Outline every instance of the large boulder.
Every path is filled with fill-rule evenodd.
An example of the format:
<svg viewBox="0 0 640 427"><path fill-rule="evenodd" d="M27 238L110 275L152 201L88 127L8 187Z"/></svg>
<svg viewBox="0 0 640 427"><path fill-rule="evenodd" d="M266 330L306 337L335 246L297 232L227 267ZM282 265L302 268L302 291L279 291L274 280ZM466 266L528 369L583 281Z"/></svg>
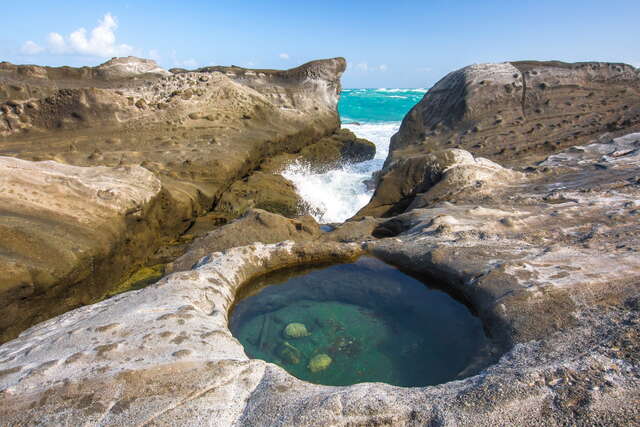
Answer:
<svg viewBox="0 0 640 427"><path fill-rule="evenodd" d="M542 62L528 61L472 65L450 73L432 87L423 98L406 116L399 131L392 139L388 164L412 154L448 148L461 148L506 165L513 166L544 159L549 154L571 146L587 143L608 131L613 136L640 130L640 71L627 64L590 62L584 63Z"/></svg>
<svg viewBox="0 0 640 427"><path fill-rule="evenodd" d="M459 149L446 149L434 153L414 156L397 160L380 175L372 201L358 212L357 217L367 216L388 217L419 207L424 207L436 202L460 197L461 193L468 191L478 193L489 194L499 186L513 183L521 177L520 173L504 168L496 163L480 157L476 158L469 152Z"/></svg>

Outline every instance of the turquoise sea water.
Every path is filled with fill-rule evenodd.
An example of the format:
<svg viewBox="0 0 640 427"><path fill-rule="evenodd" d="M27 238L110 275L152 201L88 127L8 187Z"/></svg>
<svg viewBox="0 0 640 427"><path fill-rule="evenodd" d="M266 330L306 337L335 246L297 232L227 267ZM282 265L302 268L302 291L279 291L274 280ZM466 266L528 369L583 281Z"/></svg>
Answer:
<svg viewBox="0 0 640 427"><path fill-rule="evenodd" d="M356 122L364 124L369 123L400 122L409 110L418 102L422 99L426 91L425 89L390 89L383 88L379 89L343 89L338 107L343 124L348 124Z"/></svg>
<svg viewBox="0 0 640 427"><path fill-rule="evenodd" d="M462 304L444 292L427 287L421 282L374 258L362 257L356 262L320 268L278 272L261 278L242 289L230 319L230 329L243 345L248 356L277 364L298 378L314 383L330 385L347 385L363 382L381 382L408 387L432 385L467 376L484 366L489 346L480 321ZM298 334L288 333L293 323Z"/></svg>
<svg viewBox="0 0 640 427"><path fill-rule="evenodd" d="M410 109L425 96L426 89L346 89L342 91L338 107L343 127L351 130L358 136L375 143L377 151L373 160L356 164L346 164L336 169L319 174L306 165L297 163L292 164L281 174L294 183L299 194L313 208L315 219L322 223L342 222L352 216L369 201L373 193L373 189L367 182L375 172L381 169L388 154L389 142L391 137L398 129L403 118Z"/></svg>

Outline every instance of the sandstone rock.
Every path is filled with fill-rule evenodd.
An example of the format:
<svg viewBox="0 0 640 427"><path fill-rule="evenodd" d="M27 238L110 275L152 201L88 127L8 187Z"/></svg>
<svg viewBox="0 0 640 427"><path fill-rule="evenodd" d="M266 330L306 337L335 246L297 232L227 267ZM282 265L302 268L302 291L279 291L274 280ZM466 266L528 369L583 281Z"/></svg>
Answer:
<svg viewBox="0 0 640 427"><path fill-rule="evenodd" d="M29 329L18 338L0 346L0 418L7 424L27 424L36 420L44 424L172 424L277 425L632 425L640 416L640 333L639 255L640 133L614 139L601 135L601 142L565 149L521 174L463 151L424 147L399 147L381 175L389 196L386 215L404 212L386 220L367 218L337 227L335 239L361 238L367 241L351 245L327 242L332 232L317 238L300 232L294 221L259 211L222 228L201 239L206 251L250 242L221 240L239 237L263 220L274 221L263 228L299 237L300 243L255 244L212 253L195 253L181 270L142 290L125 293L98 304L82 307ZM243 283L275 269L302 264L348 260L366 251L460 297L480 316L500 358L476 375L431 387L401 388L373 382L344 387L321 386L300 381L275 365L248 358L228 328L228 311ZM628 68L614 64L592 67L545 64L557 68L582 71L594 86L609 85L601 67L608 67L614 78L626 79ZM470 91L508 81L509 67L488 68L493 79L474 82ZM230 68L222 71L241 79L274 79L270 71ZM487 132L487 123L474 123L465 136ZM503 111L492 118L499 126L508 123L510 113ZM492 102L479 103L479 112L492 109ZM541 104L533 112L540 115L548 108ZM468 85L464 79L452 85L459 88ZM452 100L434 97L445 106ZM478 67L479 76L487 75L487 69ZM553 86L545 80L540 91ZM519 66L535 75L526 63ZM303 76L315 75L313 66Z"/></svg>
<svg viewBox="0 0 640 427"><path fill-rule="evenodd" d="M157 243L162 232L159 228L158 218L170 215L171 207L161 205L163 195L161 183L152 173L139 166L79 168L50 161L34 162L0 156L0 201L2 208L0 219L0 284L0 328L2 341L10 338L29 325L93 300L107 291L110 276L127 274L132 265L128 258L139 258L145 255L149 247ZM175 231L176 224L165 220L162 225Z"/></svg>
<svg viewBox="0 0 640 427"><path fill-rule="evenodd" d="M505 192L500 206L484 206L472 198L461 205L413 210L397 218L407 226L398 236L366 244L373 253L412 272L440 276L448 287L462 293L478 310L490 334L509 350L497 363L472 377L431 387L401 388L373 382L345 387L320 386L300 381L274 365L246 357L238 341L229 334L226 315L241 284L267 271L301 263L344 260L363 252L358 244L302 243L258 244L207 255L193 270L174 273L153 286L72 311L28 330L17 339L0 346L0 416L8 423L25 423L36 418L44 423L84 422L94 424L194 423L214 419L221 425L291 425L379 424L406 425L448 424L469 425L601 424L632 424L640 412L636 397L640 379L638 364L640 308L635 284L640 265L609 245L607 259L602 261L603 252L582 248L584 236L577 234L583 220L587 226L606 209L629 209L628 202L637 198L638 185L619 186L638 169L638 153L608 159L609 168L592 175L593 161L601 161L603 147L591 147L570 155L574 163L551 158L556 174L534 174L525 186ZM605 246L619 242L615 234L638 224L630 219L608 223L604 233L590 237ZM578 202L546 203L543 196L565 185L565 194ZM616 153L633 149L639 142L619 140L609 147ZM501 224L504 217L511 217L530 234L517 233ZM626 233L626 245L637 245L638 234ZM611 186L624 192L607 193Z"/></svg>
<svg viewBox="0 0 640 427"><path fill-rule="evenodd" d="M472 65L451 73L438 82L406 116L399 131L392 139L387 165L415 154L447 148L461 148L508 166L514 166L541 160L551 153L575 145L587 143L606 132L612 132L614 136L640 130L640 72L629 65L609 63L586 63L538 62L530 61Z"/></svg>
<svg viewBox="0 0 640 427"><path fill-rule="evenodd" d="M357 137L349 129L340 129L339 131L312 144L306 146L296 153L285 153L268 159L261 165L261 169L266 171L279 172L288 164L292 162L299 162L303 164L308 165L315 170L324 171L338 167L343 164L348 163L357 163L372 159L375 155L376 149L375 144L367 140Z"/></svg>
<svg viewBox="0 0 640 427"><path fill-rule="evenodd" d="M470 191L486 194L501 185L514 183L522 174L505 168L489 160L482 158L475 158L469 152L458 149L448 149L429 154L401 159L388 166L379 177L379 182L371 202L358 212L357 217L366 215L379 216L392 216L400 213L407 209L427 206L433 203L459 196L461 192Z"/></svg>
<svg viewBox="0 0 640 427"><path fill-rule="evenodd" d="M330 231L323 234L320 238L324 240L348 243L349 242L359 242L368 240L372 238L372 232L385 220L368 216L350 220L344 223L338 225Z"/></svg>
<svg viewBox="0 0 640 427"><path fill-rule="evenodd" d="M264 210L291 218L304 214L305 210L303 201L297 193L293 184L279 174L256 171L244 180L237 181L225 192L216 205L215 212L223 214L228 218L232 219L244 214L248 209L255 208Z"/></svg>
<svg viewBox="0 0 640 427"><path fill-rule="evenodd" d="M223 250L234 247L243 246L256 242L267 243L275 243L287 240L300 241L312 240L320 236L320 228L313 218L309 216L292 219L258 209L251 209L242 217L228 224L214 230L190 244L184 255L168 265L167 271L178 271L190 269L200 259L209 253Z"/></svg>
<svg viewBox="0 0 640 427"><path fill-rule="evenodd" d="M77 166L143 167L152 172L162 183L162 194L151 216L143 216L129 226L144 234L153 229L154 238L128 241L126 233L115 234L114 241L88 256L75 256L76 269L83 272L90 267L100 271L94 278L97 284L82 286L89 296L118 284L158 249L160 239L169 245L199 217L215 208L227 190L244 191L242 180L256 170L264 160L281 153L294 153L337 130L339 123L336 107L345 60L339 58L312 62L288 71L271 70L260 75L247 70L235 74L217 71L170 73L161 69L152 61L130 57L113 59L97 67L59 68L0 64L0 154L29 160L49 160ZM54 288L61 291L76 280L56 282L52 277L62 280L62 276L49 274L36 268L28 273L11 273L8 281L24 283L27 288ZM275 192L266 196L250 195L251 205L268 207L293 215L293 192L286 195L281 191L287 183L269 181ZM64 232L32 227L37 239L48 246L66 247L73 244ZM88 302L85 297L75 296L64 307ZM266 185L259 185L246 192L261 192ZM58 306L57 296L46 302L52 307ZM136 251L121 250L128 245L138 246ZM20 211L20 206L9 206L13 211ZM118 259L119 265L112 264L109 259ZM10 250L0 246L0 254ZM160 254L152 263L165 258ZM31 297L25 296L25 306Z"/></svg>
<svg viewBox="0 0 640 427"><path fill-rule="evenodd" d="M490 196L473 191L459 195L455 203L429 203L429 207L411 207L409 211L384 223L372 234L392 238L371 243L374 254L417 273L443 278L472 302L487 323L494 323L495 333L511 343L543 338L547 333L572 326L576 312L606 301L619 304L638 292L634 275L640 269L639 240L635 215L631 214L640 190L634 179L640 166L640 134L633 134L605 144L598 143L574 148L550 157L543 163L548 171L531 173L515 184L494 188ZM594 167L604 162L607 169ZM611 153L624 153L616 158Z"/></svg>

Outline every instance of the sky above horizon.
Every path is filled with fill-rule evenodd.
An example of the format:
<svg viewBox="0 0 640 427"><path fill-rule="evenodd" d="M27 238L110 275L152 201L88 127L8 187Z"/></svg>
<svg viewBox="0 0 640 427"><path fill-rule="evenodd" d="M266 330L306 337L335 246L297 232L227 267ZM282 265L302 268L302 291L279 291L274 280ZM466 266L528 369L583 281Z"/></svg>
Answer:
<svg viewBox="0 0 640 427"><path fill-rule="evenodd" d="M210 65L236 65L251 68L290 68L314 59L342 56L348 60L348 68L342 80L344 87L423 87L428 88L447 73L469 64L515 60L611 61L628 63L640 68L640 2L636 0L583 1L455 1L332 1L317 2L271 1L187 1L179 2L139 0L93 2L70 0L63 2L37 1L8 3L2 6L3 18L0 30L0 61L58 66L97 65L114 56L132 55L154 59L165 68L180 67L189 69Z"/></svg>

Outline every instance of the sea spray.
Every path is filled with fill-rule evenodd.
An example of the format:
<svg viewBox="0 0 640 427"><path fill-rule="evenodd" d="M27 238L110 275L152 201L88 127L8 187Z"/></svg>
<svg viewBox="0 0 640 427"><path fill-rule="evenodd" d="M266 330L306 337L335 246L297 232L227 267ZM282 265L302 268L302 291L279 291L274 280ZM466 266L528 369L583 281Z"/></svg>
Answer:
<svg viewBox="0 0 640 427"><path fill-rule="evenodd" d="M373 188L367 184L375 172L381 169L388 154L390 137L399 130L400 122L409 109L423 97L425 89L345 89L342 94L339 106L343 127L349 129L359 137L367 139L376 145L376 154L374 159L356 164L345 164L337 168L322 173L315 171L308 165L298 162L291 163L281 174L294 183L299 194L308 205L311 213L319 223L331 223L345 221L367 204L373 194Z"/></svg>

